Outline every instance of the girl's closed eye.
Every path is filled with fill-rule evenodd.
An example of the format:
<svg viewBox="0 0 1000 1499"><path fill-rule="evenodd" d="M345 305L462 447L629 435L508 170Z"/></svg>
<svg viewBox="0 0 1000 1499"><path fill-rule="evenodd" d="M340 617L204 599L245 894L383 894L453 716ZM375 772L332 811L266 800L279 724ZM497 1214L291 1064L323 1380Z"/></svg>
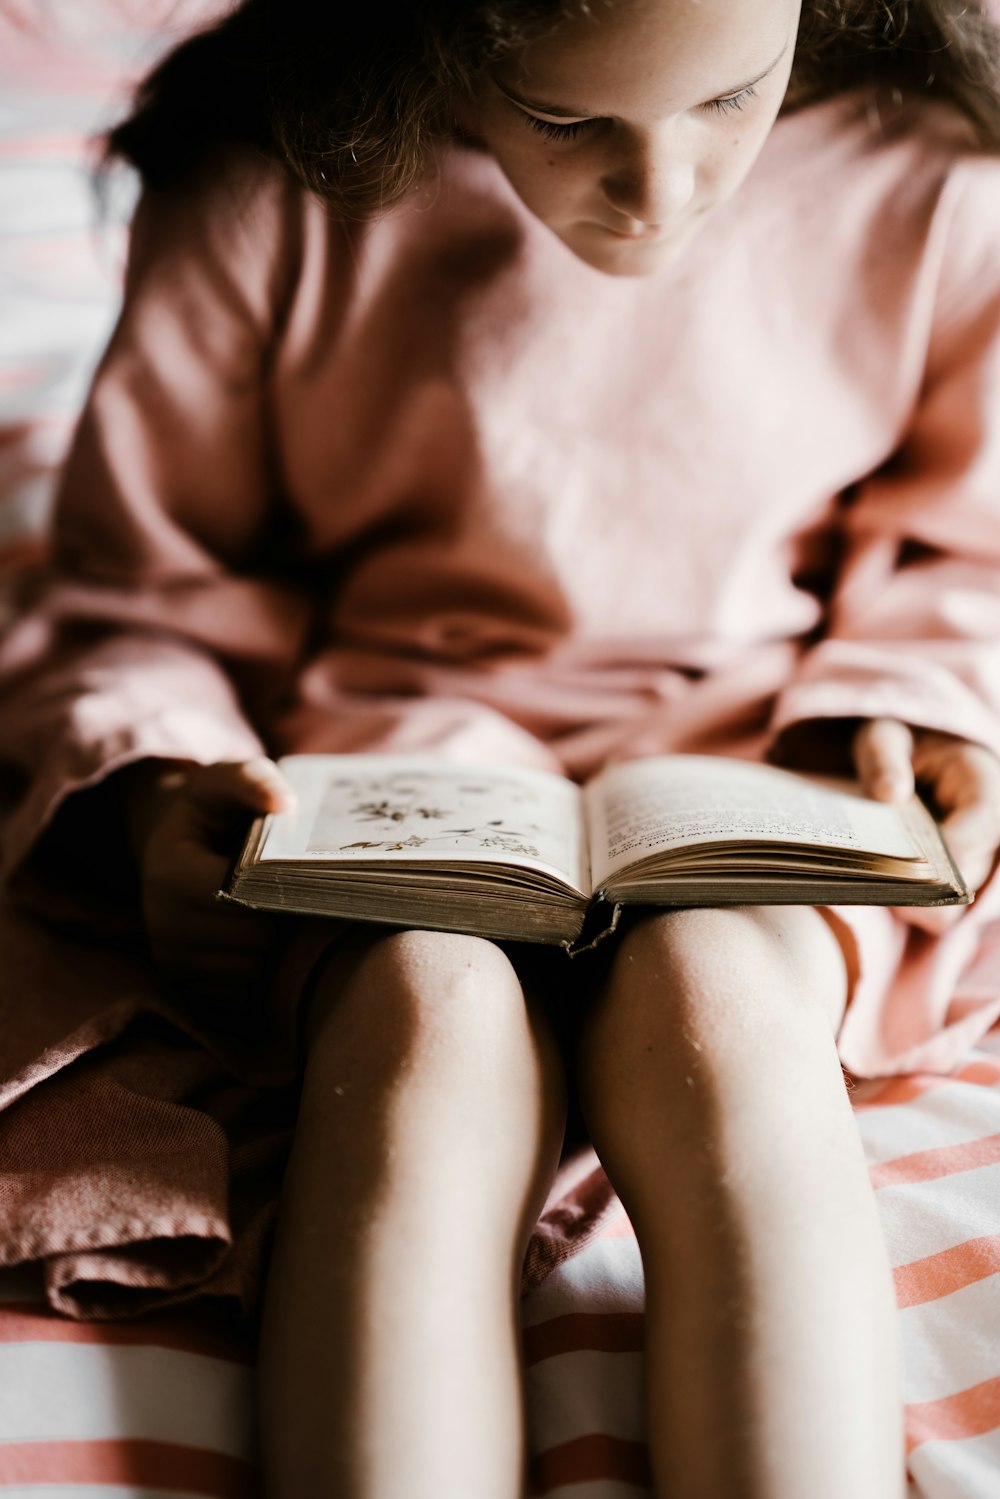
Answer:
<svg viewBox="0 0 1000 1499"><path fill-rule="evenodd" d="M564 124L560 124L520 111L521 117L530 127L549 140L568 140L573 139L583 130L598 123L595 119L585 119Z"/></svg>
<svg viewBox="0 0 1000 1499"><path fill-rule="evenodd" d="M511 99L520 117L529 127L548 140L573 140L582 132L602 123L598 118L589 118L563 123L543 118L530 113ZM705 111L720 115L728 115L743 110L751 100L757 97L757 88L751 84L734 94L723 96L708 101L700 107Z"/></svg>
<svg viewBox="0 0 1000 1499"><path fill-rule="evenodd" d="M505 102L517 116L520 121L549 140L570 140L576 137L582 130L600 123L596 117L585 117L571 118L564 121L547 117L544 113L535 113L528 101L520 100L508 91L509 90L495 78L494 85Z"/></svg>
<svg viewBox="0 0 1000 1499"><path fill-rule="evenodd" d="M735 94L717 98L706 102L703 109L719 114L728 114L742 110L752 98L757 97L757 91L754 85L749 85Z"/></svg>

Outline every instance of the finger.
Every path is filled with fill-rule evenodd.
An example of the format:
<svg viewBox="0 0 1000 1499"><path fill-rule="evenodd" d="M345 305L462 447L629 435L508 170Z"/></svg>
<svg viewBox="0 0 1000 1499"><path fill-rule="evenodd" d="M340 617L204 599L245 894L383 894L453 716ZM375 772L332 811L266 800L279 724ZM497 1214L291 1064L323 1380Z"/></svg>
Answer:
<svg viewBox="0 0 1000 1499"><path fill-rule="evenodd" d="M231 865L229 853L216 853L188 830L179 830L176 838L169 841L164 840L157 850L161 857L151 859L144 883L146 900L166 909L200 909L220 916L224 907L215 897L226 881Z"/></svg>
<svg viewBox="0 0 1000 1499"><path fill-rule="evenodd" d="M175 927L166 925L150 935L150 948L157 965L162 971L196 980L200 978L245 980L258 979L269 971L277 948L273 933L270 940L231 946L219 940L219 932L206 925L201 927L186 923Z"/></svg>
<svg viewBox="0 0 1000 1499"><path fill-rule="evenodd" d="M199 908L179 907L161 913L155 928L155 939L163 948L172 948L179 961L185 961L189 955L214 952L255 956L270 951L279 936L276 924L266 920L245 919L239 914L233 914L218 902L214 911Z"/></svg>
<svg viewBox="0 0 1000 1499"><path fill-rule="evenodd" d="M885 801L905 801L914 794L915 786L912 758L913 752L913 736L906 724L890 719L873 719L862 725L854 736L853 751L856 769L864 791L873 798Z"/></svg>
<svg viewBox="0 0 1000 1499"><path fill-rule="evenodd" d="M1000 840L1000 763L992 752L980 745L964 742L941 734L927 733L916 735L914 763L918 779L928 792L938 816L943 816L941 827L952 856L971 888L978 889L991 873Z"/></svg>
<svg viewBox="0 0 1000 1499"><path fill-rule="evenodd" d="M978 890L990 874L997 853L998 829L992 808L976 800L947 816L941 824L941 830L953 860L972 891Z"/></svg>
<svg viewBox="0 0 1000 1499"><path fill-rule="evenodd" d="M259 1038L266 1034L267 1024L266 1009L258 987L253 983L223 976L207 977L203 974L168 974L164 976L168 992L179 1006L205 1026L252 1038Z"/></svg>
<svg viewBox="0 0 1000 1499"><path fill-rule="evenodd" d="M259 813L275 813L295 810L295 795L277 765L265 756L241 762L222 763L198 768L186 777L184 791L190 802L202 812L213 818L226 815L234 811L247 810Z"/></svg>
<svg viewBox="0 0 1000 1499"><path fill-rule="evenodd" d="M233 984L244 988L258 981L267 975L267 955L252 955L246 952L235 954L191 948L184 951L182 960L178 960L178 949L172 944L164 948L154 948L154 957L160 969L176 980L183 980L199 987Z"/></svg>
<svg viewBox="0 0 1000 1499"><path fill-rule="evenodd" d="M907 907L897 908L897 914L909 925L916 927L930 935L939 936L955 925L968 908L964 905L948 905L928 907Z"/></svg>
<svg viewBox="0 0 1000 1499"><path fill-rule="evenodd" d="M944 812L977 802L982 804L983 815L991 818L1000 836L1000 762L990 750L981 745L959 740L941 733L925 731L916 733L913 759L916 776L932 790L935 803Z"/></svg>

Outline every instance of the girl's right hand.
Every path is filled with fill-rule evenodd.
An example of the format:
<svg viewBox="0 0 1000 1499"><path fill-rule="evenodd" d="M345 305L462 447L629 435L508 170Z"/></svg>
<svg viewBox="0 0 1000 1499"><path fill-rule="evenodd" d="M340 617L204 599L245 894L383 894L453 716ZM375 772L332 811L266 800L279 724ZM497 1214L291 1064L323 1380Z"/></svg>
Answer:
<svg viewBox="0 0 1000 1499"><path fill-rule="evenodd" d="M139 870L141 904L152 956L183 997L207 1008L206 1017L224 1023L227 1015L238 1022L232 1006L252 996L275 940L275 919L220 902L215 893L224 885L231 861L254 815L293 809L295 798L275 763L263 758L202 766L150 760L121 772L127 830Z"/></svg>

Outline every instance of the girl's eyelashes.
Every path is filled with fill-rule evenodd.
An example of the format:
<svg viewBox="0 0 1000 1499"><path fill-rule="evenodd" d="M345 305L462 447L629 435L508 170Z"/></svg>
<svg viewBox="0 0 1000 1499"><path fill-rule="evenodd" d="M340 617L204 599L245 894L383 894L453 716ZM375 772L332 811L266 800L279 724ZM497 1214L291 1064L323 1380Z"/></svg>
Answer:
<svg viewBox="0 0 1000 1499"><path fill-rule="evenodd" d="M519 106L516 106L521 117L530 127L548 140L573 140L581 131L601 123L595 117L563 124L543 119L529 113ZM701 107L717 114L730 114L742 110L752 98L756 97L757 91L755 85L750 85L737 93L708 101Z"/></svg>
<svg viewBox="0 0 1000 1499"><path fill-rule="evenodd" d="M528 124L532 128L549 140L566 140L575 138L584 128L596 122L592 120L583 120L560 125L521 111L521 116Z"/></svg>
<svg viewBox="0 0 1000 1499"><path fill-rule="evenodd" d="M721 114L726 114L736 112L744 108L748 101L756 95L757 90L752 84L733 95L721 97L707 102L704 107L708 110Z"/></svg>
<svg viewBox="0 0 1000 1499"><path fill-rule="evenodd" d="M563 123L545 119L533 114L520 102L509 94L499 81L494 79L494 85L506 102L528 126L548 140L571 140L584 128L598 122L589 118Z"/></svg>

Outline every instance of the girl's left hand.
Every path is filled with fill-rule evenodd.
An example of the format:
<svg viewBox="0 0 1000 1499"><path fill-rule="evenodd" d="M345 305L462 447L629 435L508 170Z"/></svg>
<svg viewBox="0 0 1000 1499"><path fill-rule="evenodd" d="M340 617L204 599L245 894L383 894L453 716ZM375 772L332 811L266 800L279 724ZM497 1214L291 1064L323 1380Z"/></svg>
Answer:
<svg viewBox="0 0 1000 1499"><path fill-rule="evenodd" d="M917 783L929 793L953 857L971 890L977 890L990 874L1000 846L1000 760L987 748L938 731L912 729L897 720L877 719L866 722L857 732L852 746L859 781L868 795L881 801L904 801L913 795ZM952 925L966 908L954 907L905 908L901 913L912 924L936 934Z"/></svg>

